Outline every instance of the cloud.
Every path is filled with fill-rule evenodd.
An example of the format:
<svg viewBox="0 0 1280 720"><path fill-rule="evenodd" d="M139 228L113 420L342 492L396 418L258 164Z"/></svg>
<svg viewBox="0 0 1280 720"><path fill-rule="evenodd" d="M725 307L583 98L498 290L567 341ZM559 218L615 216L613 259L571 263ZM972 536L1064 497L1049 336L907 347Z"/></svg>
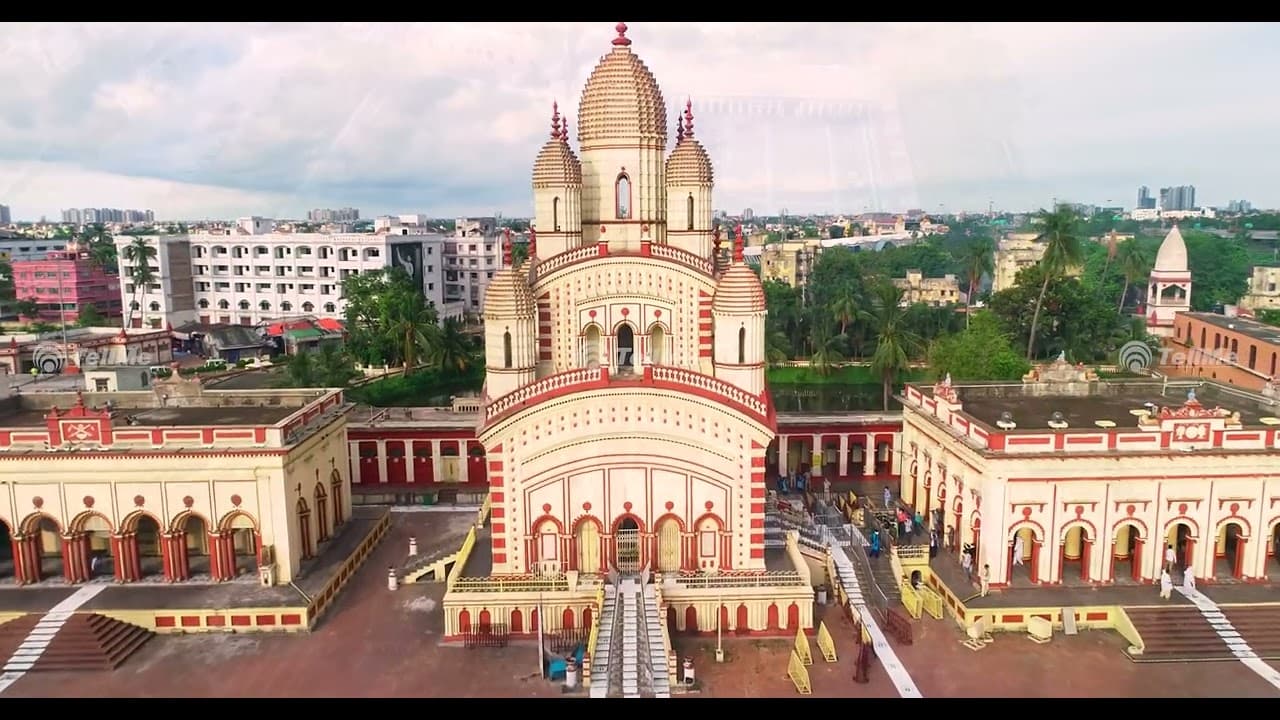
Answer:
<svg viewBox="0 0 1280 720"><path fill-rule="evenodd" d="M1261 170L1280 161L1272 135L1280 119L1280 98L1260 92L1280 67L1280 31L1275 26L1218 24L636 24L629 32L635 50L654 72L672 109L693 97L698 131L717 168L716 206L727 209L858 212L864 209L1034 207L1056 197L1130 203L1137 185L1194 184L1207 204L1243 197L1261 205L1280 205L1280 182ZM0 179L0 199L24 219L55 214L63 206L152 207L165 218L258 214L296 217L312 207L355 205L367 216L385 212L525 215L531 211L530 167L547 132L552 99L573 119L583 83L613 37L610 24L263 24L10 24L0 29Z"/></svg>

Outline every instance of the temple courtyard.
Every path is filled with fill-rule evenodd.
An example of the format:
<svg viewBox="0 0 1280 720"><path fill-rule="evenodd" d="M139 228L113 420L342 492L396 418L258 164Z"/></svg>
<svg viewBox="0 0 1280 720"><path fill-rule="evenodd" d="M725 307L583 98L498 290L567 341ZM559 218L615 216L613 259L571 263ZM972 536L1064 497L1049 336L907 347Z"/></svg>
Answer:
<svg viewBox="0 0 1280 720"><path fill-rule="evenodd" d="M441 646L443 584L430 583L404 586L392 593L386 586L387 567L404 563L409 536L418 537L423 553L435 552L431 537L460 539L475 511L395 513L390 531L312 634L243 634L158 635L113 672L28 672L2 692L4 697L556 697L562 695L559 684L538 679L538 648L528 641L503 648L466 649ZM1073 637L1056 636L1049 645L1036 645L1019 633L996 634L995 642L976 654L961 645L962 634L952 621L918 620L912 646L893 645L924 697L1278 697L1280 692L1236 661L1134 664L1123 655L1124 641L1112 631L1084 631ZM691 697L799 697L785 673L791 642L724 636L725 664L714 663L715 638L675 636L676 652L694 659L701 689ZM898 697L877 661L866 684L853 683L853 629L840 613L829 607L819 609L835 640L840 661L828 665L814 646L814 664L809 668L814 697Z"/></svg>

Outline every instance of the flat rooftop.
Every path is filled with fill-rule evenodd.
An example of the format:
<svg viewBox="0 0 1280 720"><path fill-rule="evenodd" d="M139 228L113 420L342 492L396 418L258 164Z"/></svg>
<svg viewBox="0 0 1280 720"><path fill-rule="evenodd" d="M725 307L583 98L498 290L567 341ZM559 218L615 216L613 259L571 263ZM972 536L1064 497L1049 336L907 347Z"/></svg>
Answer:
<svg viewBox="0 0 1280 720"><path fill-rule="evenodd" d="M79 402L91 415L109 409L115 429L123 429L131 425L146 427L219 426L269 426L277 424L330 392L324 389L295 389L270 392L205 392L192 396L174 396L163 399L152 391L101 393L84 393L62 392L18 394L0 400L0 427L46 429L46 417L55 407L63 417L73 413Z"/></svg>
<svg viewBox="0 0 1280 720"><path fill-rule="evenodd" d="M448 407L392 407L384 408L358 404L348 416L348 425L369 428L380 427L391 428L400 427L456 429L474 429L482 419L481 413L473 411L456 411Z"/></svg>
<svg viewBox="0 0 1280 720"><path fill-rule="evenodd" d="M1186 402L1188 391L1194 389L1198 401L1207 409L1218 407L1234 412L1239 412L1243 425L1261 425L1260 418L1280 416L1280 405L1260 396L1231 391L1210 383L1196 385L1183 383L1166 385L1158 382L1100 382L1095 384L1097 391L1090 395L1034 394L1024 387L1005 384L997 385L955 385L963 412L993 429L1004 412L1009 412L1018 430L1045 430L1054 412L1061 412L1070 429L1099 429L1095 421L1110 421L1118 428L1137 428L1139 419L1130 411L1142 409L1147 402L1161 407L1178 408ZM932 390L919 385L931 397Z"/></svg>
<svg viewBox="0 0 1280 720"><path fill-rule="evenodd" d="M1207 323L1228 332L1234 332L1270 345L1280 345L1280 328L1262 323L1251 319L1239 317L1230 317L1214 313L1194 312L1182 313L1190 318Z"/></svg>

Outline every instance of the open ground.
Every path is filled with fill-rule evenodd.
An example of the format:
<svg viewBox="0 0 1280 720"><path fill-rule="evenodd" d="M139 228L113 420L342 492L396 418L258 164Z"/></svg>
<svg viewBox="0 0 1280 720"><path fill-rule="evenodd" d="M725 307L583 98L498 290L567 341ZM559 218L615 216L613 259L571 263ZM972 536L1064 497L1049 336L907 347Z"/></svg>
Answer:
<svg viewBox="0 0 1280 720"><path fill-rule="evenodd" d="M386 586L386 567L404 562L408 538L415 535L424 554L458 542L475 513L396 513L388 535L312 634L217 634L157 636L115 672L36 672L25 675L3 693L8 697L560 697L559 685L538 679L538 648L530 641L499 649L441 648L443 584L408 585L392 593ZM1237 662L1134 664L1122 655L1123 641L1116 633L1086 631L1075 637L1056 636L1050 645L1035 645L1020 634L997 634L995 642L975 654L961 645L962 634L953 622L927 619L916 624L914 645L894 647L925 697L1277 697L1280 692ZM714 663L715 638L675 637L677 653L693 658L702 690L693 697L797 697L785 672L792 641L725 637L726 663ZM832 608L819 608L836 642L839 662L827 664L814 644L814 664L809 668L814 697L897 697L883 670L873 663L869 684L853 683L853 627Z"/></svg>

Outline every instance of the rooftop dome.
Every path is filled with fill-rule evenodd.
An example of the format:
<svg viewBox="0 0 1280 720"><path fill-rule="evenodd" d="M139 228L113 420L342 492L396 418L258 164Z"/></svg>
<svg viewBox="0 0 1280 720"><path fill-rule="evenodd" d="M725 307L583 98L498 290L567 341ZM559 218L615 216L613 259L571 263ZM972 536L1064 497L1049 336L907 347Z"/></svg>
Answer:
<svg viewBox="0 0 1280 720"><path fill-rule="evenodd" d="M732 314L747 314L766 312L766 301L763 287L755 272L744 264L744 243L741 224L736 228L734 242L733 263L717 283L712 309L713 313Z"/></svg>
<svg viewBox="0 0 1280 720"><path fill-rule="evenodd" d="M502 319L528 318L536 315L536 302L527 280L527 274L518 268L506 267L495 274L487 287L484 299L484 316L485 320Z"/></svg>
<svg viewBox="0 0 1280 720"><path fill-rule="evenodd" d="M713 184L714 175L712 163L705 149L694 137L693 119L691 101L687 101L683 117L678 124L677 134L679 139L672 153L666 161L666 181L668 186L709 186Z"/></svg>
<svg viewBox="0 0 1280 720"><path fill-rule="evenodd" d="M1185 242L1176 224L1160 245L1152 272L1183 273L1188 273L1188 257Z"/></svg>
<svg viewBox="0 0 1280 720"><path fill-rule="evenodd" d="M550 138L540 151L535 162L533 170L533 184L535 188L563 187L582 184L581 163L568 144L568 122L565 118L563 129L561 125L561 117L558 112L558 104L553 104L552 128Z"/></svg>
<svg viewBox="0 0 1280 720"><path fill-rule="evenodd" d="M579 103L578 116L578 139L583 148L609 140L636 140L659 141L665 147L667 136L665 103L655 78L645 64L630 51L631 40L625 36L627 28L624 22L616 26L618 37L613 40L613 50L602 58L587 80Z"/></svg>

